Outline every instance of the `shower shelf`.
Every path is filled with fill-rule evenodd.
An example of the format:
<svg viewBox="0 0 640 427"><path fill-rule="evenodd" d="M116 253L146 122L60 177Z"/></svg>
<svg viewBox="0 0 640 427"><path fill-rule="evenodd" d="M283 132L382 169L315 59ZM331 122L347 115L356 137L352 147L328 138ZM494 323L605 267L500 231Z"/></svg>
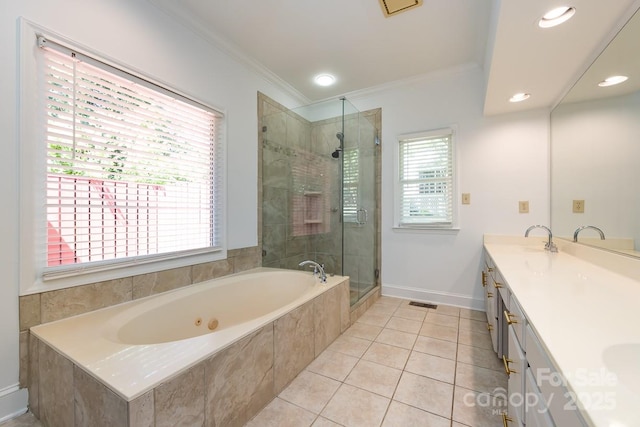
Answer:
<svg viewBox="0 0 640 427"><path fill-rule="evenodd" d="M323 193L320 191L305 191L304 194L304 196L309 197L317 197L322 195Z"/></svg>
<svg viewBox="0 0 640 427"><path fill-rule="evenodd" d="M321 220L309 220L305 219L304 222L304 224L321 224L324 222Z"/></svg>

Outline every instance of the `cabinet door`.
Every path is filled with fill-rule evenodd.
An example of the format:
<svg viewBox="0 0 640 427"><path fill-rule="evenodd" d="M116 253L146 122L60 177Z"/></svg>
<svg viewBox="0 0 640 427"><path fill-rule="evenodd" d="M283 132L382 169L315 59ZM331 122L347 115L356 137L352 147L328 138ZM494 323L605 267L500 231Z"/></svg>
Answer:
<svg viewBox="0 0 640 427"><path fill-rule="evenodd" d="M525 376L525 388L526 392L525 397L525 417L524 422L527 427L554 427L554 424L551 418L543 396L538 388L534 377L530 368L527 368Z"/></svg>
<svg viewBox="0 0 640 427"><path fill-rule="evenodd" d="M503 360L508 377L508 413L510 418L518 421L523 425L524 417L524 387L526 362L525 357L521 349L513 327L508 327L508 357L503 355Z"/></svg>

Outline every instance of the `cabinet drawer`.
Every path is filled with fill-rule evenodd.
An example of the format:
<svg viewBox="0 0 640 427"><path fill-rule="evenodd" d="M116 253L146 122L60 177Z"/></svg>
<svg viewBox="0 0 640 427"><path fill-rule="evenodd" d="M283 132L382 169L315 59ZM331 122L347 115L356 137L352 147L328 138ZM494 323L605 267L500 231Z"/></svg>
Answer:
<svg viewBox="0 0 640 427"><path fill-rule="evenodd" d="M521 349L517 339L513 327L508 327L508 357L503 354L503 360L508 377L508 397L509 395L508 405L510 417L515 420L514 414L522 425L524 422L524 405L518 404L520 399L524 394L525 371L527 364L524 354Z"/></svg>
<svg viewBox="0 0 640 427"><path fill-rule="evenodd" d="M525 353L527 352L525 332L526 320L522 311L514 296L510 295L509 305L504 305L509 308L503 312L504 320L513 328L522 349Z"/></svg>
<svg viewBox="0 0 640 427"><path fill-rule="evenodd" d="M575 407L575 403L569 394L562 380L563 377L559 374L546 354L544 349L530 326L525 327L526 334L527 350L526 356L530 367L532 377L531 380L535 383L548 406L551 417L557 426L568 427L584 427L587 425L583 420L579 412Z"/></svg>

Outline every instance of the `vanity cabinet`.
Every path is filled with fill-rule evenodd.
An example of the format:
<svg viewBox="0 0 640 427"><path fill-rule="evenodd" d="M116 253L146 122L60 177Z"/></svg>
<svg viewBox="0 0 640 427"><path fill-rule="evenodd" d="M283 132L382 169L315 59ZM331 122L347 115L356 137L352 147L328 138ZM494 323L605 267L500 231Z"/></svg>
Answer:
<svg viewBox="0 0 640 427"><path fill-rule="evenodd" d="M502 359L508 378L508 392L507 410L503 415L504 426L512 427L586 427L585 423L577 410L572 410L572 401L566 387L559 383L560 376L536 335L533 326L529 324L521 305L489 255L485 253L485 270L483 274L483 286L485 290L485 301L488 325L497 356Z"/></svg>

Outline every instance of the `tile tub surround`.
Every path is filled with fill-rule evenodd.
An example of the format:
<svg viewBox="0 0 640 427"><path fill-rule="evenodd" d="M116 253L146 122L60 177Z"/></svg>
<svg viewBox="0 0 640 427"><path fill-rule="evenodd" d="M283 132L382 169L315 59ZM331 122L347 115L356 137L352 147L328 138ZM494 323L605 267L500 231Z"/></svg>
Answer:
<svg viewBox="0 0 640 427"><path fill-rule="evenodd" d="M258 246L228 250L227 259L124 278L23 296L19 297L20 357L20 387L27 387L29 372L29 328L45 323L62 319L170 290L252 269L261 266L261 255Z"/></svg>
<svg viewBox="0 0 640 427"><path fill-rule="evenodd" d="M45 426L148 426L202 425L211 426L241 426L257 413L321 352L350 325L342 320L349 317L348 305L340 302L348 300L349 283L347 278L305 303L219 351L182 370L151 389L129 400L116 393L38 338L32 337L30 351L36 354L29 392L36 404L30 408Z"/></svg>

